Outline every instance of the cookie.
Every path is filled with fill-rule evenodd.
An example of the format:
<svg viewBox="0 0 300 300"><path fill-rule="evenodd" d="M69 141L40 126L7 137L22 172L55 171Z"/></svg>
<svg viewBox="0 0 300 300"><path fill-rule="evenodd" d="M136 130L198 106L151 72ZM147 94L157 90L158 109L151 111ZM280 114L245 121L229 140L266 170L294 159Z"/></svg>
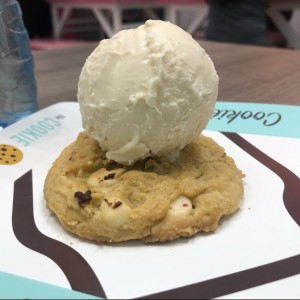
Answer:
<svg viewBox="0 0 300 300"><path fill-rule="evenodd" d="M0 144L0 165L11 165L15 164L19 162L23 159L23 153L17 147L6 144Z"/></svg>
<svg viewBox="0 0 300 300"><path fill-rule="evenodd" d="M202 135L184 148L176 158L172 160L165 158L149 158L139 161L131 166L122 165L106 159L104 153L99 147L96 141L82 132L75 142L65 148L52 166L47 175L44 187L44 195L48 208L55 213L63 226L69 231L81 237L99 242L120 242L130 240L140 240L144 242L160 242L173 240L182 237L189 237L201 231L206 232L214 231L217 227L221 218L233 213L238 209L243 196L243 173L237 168L233 159L227 156L223 148L210 138Z"/></svg>

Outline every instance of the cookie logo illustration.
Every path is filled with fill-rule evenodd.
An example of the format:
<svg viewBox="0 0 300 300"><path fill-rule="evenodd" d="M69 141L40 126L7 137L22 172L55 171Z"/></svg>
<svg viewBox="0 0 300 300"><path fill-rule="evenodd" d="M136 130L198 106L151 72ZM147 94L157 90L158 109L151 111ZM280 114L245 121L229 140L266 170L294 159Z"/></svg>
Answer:
<svg viewBox="0 0 300 300"><path fill-rule="evenodd" d="M23 153L17 147L5 144L0 144L0 165L11 165L15 164L19 162L23 159Z"/></svg>

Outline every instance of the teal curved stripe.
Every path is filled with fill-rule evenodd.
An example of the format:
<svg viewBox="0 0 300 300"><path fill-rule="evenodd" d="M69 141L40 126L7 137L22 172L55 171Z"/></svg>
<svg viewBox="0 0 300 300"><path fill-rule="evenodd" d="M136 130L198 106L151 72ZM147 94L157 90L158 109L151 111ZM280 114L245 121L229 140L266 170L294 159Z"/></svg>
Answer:
<svg viewBox="0 0 300 300"><path fill-rule="evenodd" d="M103 299L94 296L83 293L78 292L68 289L44 283L19 276L3 272L0 272L0 298L5 299L44 299L46 294L48 299Z"/></svg>

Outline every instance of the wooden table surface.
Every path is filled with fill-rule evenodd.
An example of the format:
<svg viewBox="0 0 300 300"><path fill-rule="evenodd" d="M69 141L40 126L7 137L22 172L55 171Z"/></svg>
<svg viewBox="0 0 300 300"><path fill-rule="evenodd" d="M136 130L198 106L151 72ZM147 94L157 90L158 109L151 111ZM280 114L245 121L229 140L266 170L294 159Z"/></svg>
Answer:
<svg viewBox="0 0 300 300"><path fill-rule="evenodd" d="M300 105L300 51L271 48L220 43L204 41L200 41L200 43L210 56L214 62L220 78L220 82L218 99L224 101L270 103ZM69 101L76 101L77 87L79 75L86 58L92 51L96 47L97 43L88 43L83 45L52 50L34 52L35 64L35 68L38 90L39 107L43 108L58 102Z"/></svg>

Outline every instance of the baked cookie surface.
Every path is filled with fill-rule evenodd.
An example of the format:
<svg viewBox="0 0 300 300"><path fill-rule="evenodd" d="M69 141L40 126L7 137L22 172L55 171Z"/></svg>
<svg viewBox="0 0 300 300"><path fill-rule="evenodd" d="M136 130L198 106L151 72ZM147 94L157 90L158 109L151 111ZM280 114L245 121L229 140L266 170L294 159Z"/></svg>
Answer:
<svg viewBox="0 0 300 300"><path fill-rule="evenodd" d="M82 132L78 136L76 141L64 149L49 171L45 182L44 193L48 208L55 213L63 226L69 231L81 237L99 242L119 242L136 239L146 242L160 242L172 240L182 237L189 237L200 231L208 232L213 231L218 227L219 220L224 216L232 214L238 209L243 196L243 174L236 166L232 158L227 156L223 148L211 139L202 135L184 148L176 159L172 162L162 158L149 158L139 161L131 166L121 165L106 159L103 152L96 141Z"/></svg>

